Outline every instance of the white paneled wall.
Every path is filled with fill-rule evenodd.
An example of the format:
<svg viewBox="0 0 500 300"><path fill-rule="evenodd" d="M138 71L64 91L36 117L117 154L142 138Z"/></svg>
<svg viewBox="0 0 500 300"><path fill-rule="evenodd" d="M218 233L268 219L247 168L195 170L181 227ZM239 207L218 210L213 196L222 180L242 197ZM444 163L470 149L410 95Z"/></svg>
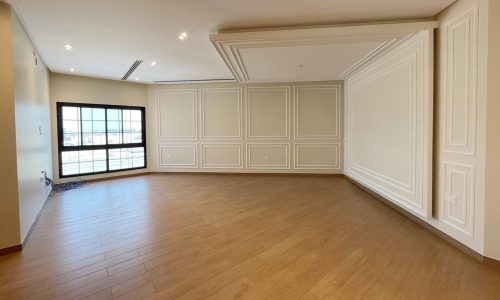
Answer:
<svg viewBox="0 0 500 300"><path fill-rule="evenodd" d="M297 83L264 84L260 85L220 84L174 85L150 86L148 113L150 137L150 165L153 171L218 172L264 172L281 173L285 172L312 173L342 173L342 115L343 95L341 82L320 82L303 84Z"/></svg>
<svg viewBox="0 0 500 300"><path fill-rule="evenodd" d="M487 50L486 35L487 6L485 1L466 0L458 2L439 16L441 23L438 33L438 59L437 72L439 83L436 103L439 113L436 125L438 130L436 170L436 193L437 215L442 223L443 231L482 254L484 245L484 183L486 100L485 87L486 63L485 59Z"/></svg>
<svg viewBox="0 0 500 300"><path fill-rule="evenodd" d="M346 174L383 195L400 206L422 217L430 217L432 212L432 99L432 75L433 31L425 30L411 35L401 44L383 56L348 78L346 86L347 93L346 102L347 135L348 144L347 148Z"/></svg>

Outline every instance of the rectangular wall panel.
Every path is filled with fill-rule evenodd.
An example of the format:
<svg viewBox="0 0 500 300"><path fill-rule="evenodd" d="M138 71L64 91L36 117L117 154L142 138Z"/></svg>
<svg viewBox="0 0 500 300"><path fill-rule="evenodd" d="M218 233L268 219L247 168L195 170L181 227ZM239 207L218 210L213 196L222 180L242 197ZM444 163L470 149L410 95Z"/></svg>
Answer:
<svg viewBox="0 0 500 300"><path fill-rule="evenodd" d="M290 168L289 157L289 144L247 144L247 168L272 169L286 169Z"/></svg>
<svg viewBox="0 0 500 300"><path fill-rule="evenodd" d="M157 117L158 139L163 140L195 140L197 136L196 90L192 89L193 90L182 90L162 91L157 93Z"/></svg>
<svg viewBox="0 0 500 300"><path fill-rule="evenodd" d="M430 218L432 213L432 101L432 77L433 31L425 30L411 36L384 56L374 61L350 77L347 82L347 123L349 144L346 148L348 158L346 160L348 175L376 191L400 206L424 218Z"/></svg>
<svg viewBox="0 0 500 300"><path fill-rule="evenodd" d="M300 139L340 139L340 90L338 86L297 86L295 89L295 138Z"/></svg>
<svg viewBox="0 0 500 300"><path fill-rule="evenodd" d="M170 144L168 145L160 145L158 149L159 149L159 166L163 168L198 168L197 157L197 144Z"/></svg>
<svg viewBox="0 0 500 300"><path fill-rule="evenodd" d="M212 89L202 89L200 93L201 95L201 139L220 140L234 139L241 140L242 138L242 132L241 128L242 124L242 93L241 89L233 88L227 88L223 89L217 88Z"/></svg>
<svg viewBox="0 0 500 300"><path fill-rule="evenodd" d="M444 172L444 217L443 221L456 229L461 231L470 236L473 236L474 210L474 191L475 181L474 166L463 165L449 162L443 162Z"/></svg>
<svg viewBox="0 0 500 300"><path fill-rule="evenodd" d="M201 144L201 158L202 168L214 168L218 169L231 168L236 168L240 169L243 168L243 144Z"/></svg>
<svg viewBox="0 0 500 300"><path fill-rule="evenodd" d="M297 169L340 169L340 144L325 144L294 144L295 154L295 163L294 167Z"/></svg>
<svg viewBox="0 0 500 300"><path fill-rule="evenodd" d="M445 87L442 91L446 110L444 126L445 133L444 138L444 151L469 155L475 154L476 119L477 73L477 19L475 7L467 11L464 15L443 24L443 58L446 65L444 69Z"/></svg>
<svg viewBox="0 0 500 300"><path fill-rule="evenodd" d="M290 91L289 87L252 87L247 89L246 97L247 125L247 139L289 139L289 105L290 101L289 97Z"/></svg>

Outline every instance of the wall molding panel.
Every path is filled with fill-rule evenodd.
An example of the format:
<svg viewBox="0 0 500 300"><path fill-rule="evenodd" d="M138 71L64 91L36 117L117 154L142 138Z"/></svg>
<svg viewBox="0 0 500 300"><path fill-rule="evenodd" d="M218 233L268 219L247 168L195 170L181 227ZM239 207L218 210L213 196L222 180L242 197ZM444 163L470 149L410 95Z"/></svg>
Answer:
<svg viewBox="0 0 500 300"><path fill-rule="evenodd" d="M290 161L289 157L290 149L290 144L282 144L260 143L248 143L246 153L247 151L247 168L258 169L270 170L277 169L290 169Z"/></svg>
<svg viewBox="0 0 500 300"><path fill-rule="evenodd" d="M431 218L432 210L432 110L433 92L432 83L433 79L432 72L433 34L431 30L425 30L414 34L389 52L349 77L346 86L346 146L345 173L356 180L381 194L400 206L423 218Z"/></svg>
<svg viewBox="0 0 500 300"><path fill-rule="evenodd" d="M297 86L294 88L295 124L295 139L340 139L340 86ZM302 101L301 97L301 92L313 94ZM325 115L329 114L334 118L326 118ZM326 94L320 95L321 92L326 93L330 92L330 95ZM327 119L328 123L320 122ZM306 121L301 121L304 117ZM327 132L323 131L327 128Z"/></svg>
<svg viewBox="0 0 500 300"><path fill-rule="evenodd" d="M159 91L156 93L157 103L157 136L158 140L197 140L197 91L194 89L179 89L177 90Z"/></svg>
<svg viewBox="0 0 500 300"><path fill-rule="evenodd" d="M443 182L444 184L444 197L443 222L469 236L473 237L474 211L474 200L475 178L475 166L459 164L446 161L443 162L444 174Z"/></svg>
<svg viewBox="0 0 500 300"><path fill-rule="evenodd" d="M163 85L150 86L149 91L150 98L148 108L150 136L156 137L149 141L150 149L159 149L150 153L148 162L151 170L161 172L213 172L268 173L302 173L343 174L343 82L335 81L321 81L323 82L259 84L215 83L205 84ZM296 130L302 130L298 136Z"/></svg>
<svg viewBox="0 0 500 300"><path fill-rule="evenodd" d="M205 88L200 90L200 138L206 140L243 140L242 127L242 88ZM223 113L226 118L220 118L221 110L229 110ZM211 130L216 131L212 134L206 133Z"/></svg>
<svg viewBox="0 0 500 300"><path fill-rule="evenodd" d="M159 159L159 168L198 168L198 157L197 144L169 144L167 145L161 145L158 147Z"/></svg>
<svg viewBox="0 0 500 300"><path fill-rule="evenodd" d="M341 147L340 143L314 143L300 144L296 143L294 146L294 169L334 169L341 170L341 160L340 151Z"/></svg>
<svg viewBox="0 0 500 300"><path fill-rule="evenodd" d="M473 6L463 14L456 17L442 24L443 44L444 81L445 87L442 91L442 98L445 104L446 110L444 126L443 145L443 151L453 153L468 155L475 155L476 120L477 102L477 31L478 25L477 8Z"/></svg>
<svg viewBox="0 0 500 300"><path fill-rule="evenodd" d="M239 143L215 144L210 144L204 143L200 145L201 152L201 168L208 169L234 169L232 168L241 169L244 167L243 162L243 144Z"/></svg>
<svg viewBox="0 0 500 300"><path fill-rule="evenodd" d="M247 138L248 140L271 139L290 139L290 87L281 87L250 87L246 89L246 120ZM272 97L270 94L277 94L281 93L281 98ZM274 102L272 108L274 109L269 109L270 102ZM255 115L259 115L260 119L253 120ZM277 125L282 125L277 128L282 129L275 133ZM260 94L261 98L253 95ZM282 118L282 120L275 121L278 118ZM258 132L270 132L268 134ZM282 107L275 107L279 105L280 103ZM257 130L253 127L258 126ZM254 129L258 131L254 133Z"/></svg>

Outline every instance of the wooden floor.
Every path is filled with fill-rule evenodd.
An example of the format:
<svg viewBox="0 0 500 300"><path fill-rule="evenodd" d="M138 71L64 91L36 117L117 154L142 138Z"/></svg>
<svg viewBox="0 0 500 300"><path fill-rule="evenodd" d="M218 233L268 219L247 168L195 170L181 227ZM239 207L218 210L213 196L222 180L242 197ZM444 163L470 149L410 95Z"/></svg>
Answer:
<svg viewBox="0 0 500 300"><path fill-rule="evenodd" d="M49 200L25 250L21 253L0 257L0 299L7 299L184 299L264 299L268 298L283 299L500 299L500 271L482 265L341 177L319 177L211 175L165 175L143 176L89 184L79 189L61 193Z"/></svg>

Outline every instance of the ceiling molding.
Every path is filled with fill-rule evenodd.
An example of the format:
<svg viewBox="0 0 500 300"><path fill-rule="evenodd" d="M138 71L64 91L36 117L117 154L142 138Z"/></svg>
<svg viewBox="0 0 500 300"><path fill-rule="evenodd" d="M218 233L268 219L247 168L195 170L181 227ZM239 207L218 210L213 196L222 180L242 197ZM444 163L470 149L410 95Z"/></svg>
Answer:
<svg viewBox="0 0 500 300"><path fill-rule="evenodd" d="M346 77L382 55L399 44L413 34L419 31L437 28L438 21L427 21L381 24L372 24L333 26L329 27L297 28L253 31L223 32L210 35L210 40L238 82L252 82L240 52L241 49L248 48L313 45L380 41L382 44L367 55L350 68L343 72L342 78Z"/></svg>

